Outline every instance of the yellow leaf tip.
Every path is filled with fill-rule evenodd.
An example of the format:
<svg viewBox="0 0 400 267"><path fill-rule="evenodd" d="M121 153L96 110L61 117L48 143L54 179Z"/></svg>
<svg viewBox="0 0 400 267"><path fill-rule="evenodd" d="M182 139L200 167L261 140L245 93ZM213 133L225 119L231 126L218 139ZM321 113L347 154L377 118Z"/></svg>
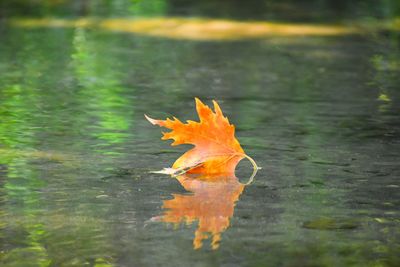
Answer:
<svg viewBox="0 0 400 267"><path fill-rule="evenodd" d="M155 125L156 124L155 120L151 118L145 114L144 113L144 116L151 124Z"/></svg>
<svg viewBox="0 0 400 267"><path fill-rule="evenodd" d="M195 97L196 108L197 107L202 106L206 106L205 105L199 98Z"/></svg>
<svg viewBox="0 0 400 267"><path fill-rule="evenodd" d="M221 109L218 103L216 102L218 101L212 100L214 107L214 112L218 115L223 116L222 110Z"/></svg>

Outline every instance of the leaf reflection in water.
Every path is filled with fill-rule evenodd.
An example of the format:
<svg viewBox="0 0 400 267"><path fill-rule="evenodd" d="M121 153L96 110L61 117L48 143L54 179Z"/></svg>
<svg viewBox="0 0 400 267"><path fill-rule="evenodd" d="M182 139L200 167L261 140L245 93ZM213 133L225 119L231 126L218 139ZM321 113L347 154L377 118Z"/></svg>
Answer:
<svg viewBox="0 0 400 267"><path fill-rule="evenodd" d="M173 199L163 201L164 214L156 219L160 221L177 225L181 223L191 224L198 221L198 225L193 242L194 249L198 249L202 247L203 241L209 238L211 239L211 249L218 249L221 238L221 234L230 226L230 219L234 213L234 207L236 202L243 191L245 185L239 182L238 178L233 175L229 176L225 175L190 175L187 174L176 177L183 187L188 191L194 193L189 195L185 194L173 194Z"/></svg>

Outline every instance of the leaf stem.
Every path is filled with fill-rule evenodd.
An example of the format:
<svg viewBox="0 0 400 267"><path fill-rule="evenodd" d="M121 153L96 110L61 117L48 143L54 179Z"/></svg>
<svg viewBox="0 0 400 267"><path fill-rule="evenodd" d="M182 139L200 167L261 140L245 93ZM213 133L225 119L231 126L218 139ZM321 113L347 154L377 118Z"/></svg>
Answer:
<svg viewBox="0 0 400 267"><path fill-rule="evenodd" d="M241 154L250 161L253 167L253 172L250 177L246 183L243 184L246 185L246 186L252 183L256 174L259 169L261 169L261 167L258 167L258 166L255 161L251 157L246 154Z"/></svg>

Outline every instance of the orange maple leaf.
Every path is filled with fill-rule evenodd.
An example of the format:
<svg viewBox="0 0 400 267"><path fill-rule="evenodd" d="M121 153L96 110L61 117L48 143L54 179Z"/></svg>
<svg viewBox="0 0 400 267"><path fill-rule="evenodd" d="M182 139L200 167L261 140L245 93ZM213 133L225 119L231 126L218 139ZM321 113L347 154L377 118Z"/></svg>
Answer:
<svg viewBox="0 0 400 267"><path fill-rule="evenodd" d="M146 119L150 121L153 125L157 125L173 130L163 134L162 140L173 139L172 146L183 144L191 144L195 146L186 152L179 158L175 162L172 167L164 169L161 173L171 174L175 176L185 173L220 174L226 174L233 175L236 167L240 160L247 157L253 165L255 173L258 168L253 159L246 155L235 136L235 128L223 114L217 102L213 100L214 108L214 112L197 98L195 98L196 108L200 122L188 120L186 124L176 118L163 120L156 120L145 115Z"/></svg>

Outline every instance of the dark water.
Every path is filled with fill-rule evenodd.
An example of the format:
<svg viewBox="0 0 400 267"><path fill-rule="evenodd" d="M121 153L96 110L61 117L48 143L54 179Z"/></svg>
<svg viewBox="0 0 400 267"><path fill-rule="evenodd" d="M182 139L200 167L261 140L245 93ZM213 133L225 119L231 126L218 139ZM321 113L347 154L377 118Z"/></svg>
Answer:
<svg viewBox="0 0 400 267"><path fill-rule="evenodd" d="M310 36L287 36L229 41L173 39L79 27L65 28L25 28L3 23L0 28L0 261L2 266L353 266L400 266L400 260L400 140L400 52L396 32L366 35ZM237 136L246 151L262 167L254 181L230 202L233 214L229 215L229 225L222 231L218 249L213 250L209 239L203 240L203 247L195 250L192 245L198 223L176 225L159 221L165 201L193 195L185 191L177 180L148 172L170 166L186 148L170 147L168 142L160 140L160 129L149 124L143 117L144 113L160 118L174 115L182 120L195 119L194 96L210 104L212 99L218 100L224 112L237 127ZM250 163L242 162L237 173L240 180L251 172ZM211 208L213 199L207 199Z"/></svg>

